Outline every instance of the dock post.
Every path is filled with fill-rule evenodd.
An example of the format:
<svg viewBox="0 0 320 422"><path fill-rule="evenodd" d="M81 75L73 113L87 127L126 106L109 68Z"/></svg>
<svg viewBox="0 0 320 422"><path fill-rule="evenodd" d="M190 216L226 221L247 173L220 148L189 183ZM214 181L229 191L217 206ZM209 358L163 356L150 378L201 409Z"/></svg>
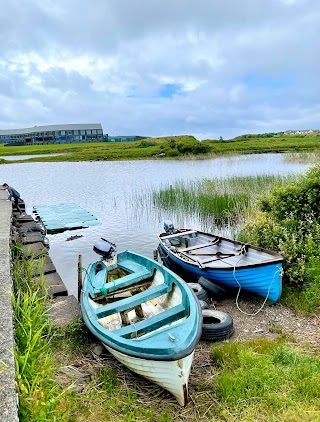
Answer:
<svg viewBox="0 0 320 422"><path fill-rule="evenodd" d="M82 286L82 255L79 255L78 260L78 300L80 303L80 298Z"/></svg>
<svg viewBox="0 0 320 422"><path fill-rule="evenodd" d="M157 250L153 250L153 259L156 261L158 261L158 250L156 249Z"/></svg>

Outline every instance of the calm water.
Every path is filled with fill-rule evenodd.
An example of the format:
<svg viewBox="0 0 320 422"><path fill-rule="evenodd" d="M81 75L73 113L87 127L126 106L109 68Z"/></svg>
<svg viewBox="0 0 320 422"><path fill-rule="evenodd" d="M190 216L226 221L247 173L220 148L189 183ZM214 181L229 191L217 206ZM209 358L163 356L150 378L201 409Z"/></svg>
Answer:
<svg viewBox="0 0 320 422"><path fill-rule="evenodd" d="M45 154L27 155L14 155L0 156L0 159L4 159L9 161L20 160L25 160L33 158L42 157L53 156L66 155L63 153L57 153L55 154Z"/></svg>
<svg viewBox="0 0 320 422"><path fill-rule="evenodd" d="M179 180L189 180L194 179L269 174L277 174L284 175L304 172L309 166L305 164L290 163L284 162L282 154L261 154L196 161L124 161L110 162L106 161L67 163L34 163L6 164L0 165L0 183L7 182L19 191L27 206L27 212L31 214L33 205L74 203L92 213L101 221L101 225L79 230L74 230L50 236L50 255L70 293L76 295L77 287L77 265L79 253L83 258L83 266L87 267L90 262L97 259L97 255L92 251L93 243L103 237L117 244L118 251L130 249L151 257L157 246L157 236L163 229L163 219L173 219L171 215L163 215L150 204L146 205L141 199L146 193ZM185 221L173 221L176 227L187 226L202 229L199 221L185 217ZM71 241L65 241L69 236L78 234L84 237Z"/></svg>

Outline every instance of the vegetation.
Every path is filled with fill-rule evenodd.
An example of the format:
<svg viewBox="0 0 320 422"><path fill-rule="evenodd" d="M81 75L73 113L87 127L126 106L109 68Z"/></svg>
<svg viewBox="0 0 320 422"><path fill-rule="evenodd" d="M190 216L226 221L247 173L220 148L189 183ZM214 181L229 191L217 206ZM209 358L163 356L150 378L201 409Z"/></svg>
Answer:
<svg viewBox="0 0 320 422"><path fill-rule="evenodd" d="M247 242L256 244L279 252L284 258L284 267L285 297L288 303L293 304L296 309L311 312L320 312L320 211L319 206L320 184L320 164L307 172L305 176L301 176L297 182L275 187L270 194L265 196L260 203L260 212L255 219L244 227L241 238Z"/></svg>
<svg viewBox="0 0 320 422"><path fill-rule="evenodd" d="M277 134L245 135L225 141L221 136L219 140L205 140L200 142L192 136L185 135L156 138L148 138L143 140L131 142L110 142L79 144L62 144L21 146L5 147L0 144L0 156L17 155L29 155L48 154L52 156L31 158L27 161L68 161L123 160L130 159L179 158L184 159L190 157L210 158L219 154L263 153L268 152L286 152L291 151L300 152L320 150L320 132L312 135L281 135ZM50 154L63 154L55 156ZM0 163L7 162L2 159Z"/></svg>
<svg viewBox="0 0 320 422"><path fill-rule="evenodd" d="M153 192L151 200L157 208L168 209L179 219L179 214L185 214L197 216L204 227L212 228L216 226L220 227L227 224L229 226L237 226L244 223L247 218L254 213L257 207L257 197L261 196L261 192L266 192L277 183L284 184L289 180L295 180L294 176L283 178L279 176L262 175L258 176L237 176L224 179L205 179L188 182L181 181L163 188L158 191ZM209 221L211 226L208 226Z"/></svg>
<svg viewBox="0 0 320 422"><path fill-rule="evenodd" d="M216 413L221 417L213 420L230 421L299 421L320 421L320 407L319 402L320 388L317 380L320 374L320 356L307 351L299 350L281 339L274 341L260 339L241 343L227 343L213 347L212 351L213 357L218 367L218 374L213 385L213 395L216 399Z"/></svg>
<svg viewBox="0 0 320 422"><path fill-rule="evenodd" d="M181 219L183 215L196 216L204 228L213 231L225 226L242 241L266 248L280 253L284 259L284 291L282 300L297 311L307 313L320 312L320 210L319 206L320 188L320 165L310 170L305 176L292 176L284 178L272 176L244 177L237 177L221 180L217 179L196 181L187 184L180 182L153 193L152 200L155 206L173 212L177 220Z"/></svg>
<svg viewBox="0 0 320 422"><path fill-rule="evenodd" d="M35 268L44 266L41 260L26 260L21 256L20 249L16 248L13 274L14 290L13 300L15 335L15 347L16 377L19 396L19 420L23 422L36 421L53 421L56 403L60 393L60 389L52 380L53 369L51 341L53 334L51 325L48 321L47 310L47 304L48 298L44 282L41 276L36 282L31 278Z"/></svg>

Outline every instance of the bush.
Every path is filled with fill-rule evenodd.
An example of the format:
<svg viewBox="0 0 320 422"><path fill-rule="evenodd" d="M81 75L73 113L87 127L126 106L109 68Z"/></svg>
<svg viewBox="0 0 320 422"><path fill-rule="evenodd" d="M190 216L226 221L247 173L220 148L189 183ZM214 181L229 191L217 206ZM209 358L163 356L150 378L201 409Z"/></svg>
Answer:
<svg viewBox="0 0 320 422"><path fill-rule="evenodd" d="M152 146L156 146L156 142L153 141L141 140L139 144L140 149L141 148L144 148Z"/></svg>
<svg viewBox="0 0 320 422"><path fill-rule="evenodd" d="M309 311L320 310L320 302L318 297L320 276L318 270L320 263L320 210L319 206L320 188L320 164L310 170L295 183L290 183L285 186L277 187L261 201L261 211L256 217L254 221L246 224L241 233L240 238L244 241L279 252L284 257L284 286L296 286Z"/></svg>

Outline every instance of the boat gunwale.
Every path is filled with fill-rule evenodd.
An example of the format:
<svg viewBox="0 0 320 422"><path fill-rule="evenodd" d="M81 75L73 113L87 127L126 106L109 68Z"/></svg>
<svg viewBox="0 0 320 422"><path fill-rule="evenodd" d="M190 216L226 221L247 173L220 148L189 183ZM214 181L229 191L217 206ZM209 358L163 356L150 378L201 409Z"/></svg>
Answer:
<svg viewBox="0 0 320 422"><path fill-rule="evenodd" d="M86 279L83 285L80 298L81 308L81 313L85 324L92 334L99 339L102 343L115 350L126 355L146 360L167 361L175 361L183 358L191 354L194 350L201 337L202 325L202 314L200 306L193 291L189 289L186 282L179 276L169 269L159 263L149 258L130 251L123 251L144 259L152 263L154 268L158 268L162 271L168 272L178 287L185 290L188 298L188 304L191 304L191 297L193 297L196 308L191 312L187 318L192 323L192 331L196 326L196 333L188 345L179 351L168 354L156 354L152 352L140 352L135 349L143 348L143 344L139 345L139 338L142 342L142 337L135 339L125 339L117 336L105 328L94 318L94 315L88 315L88 304L90 307L88 290L85 290ZM182 324L177 323L175 326L167 327L163 327L164 330L168 328L172 329L173 327L177 328ZM135 345L134 350L125 348L125 345ZM162 347L157 350L168 350L168 347ZM103 336L99 331L104 331L107 337ZM116 344L115 341L124 344L122 345ZM187 320L184 320L180 323L184 323ZM116 339L112 339L113 334ZM197 313L199 316L197 319Z"/></svg>
<svg viewBox="0 0 320 422"><path fill-rule="evenodd" d="M263 262L253 263L248 263L244 265L236 266L229 264L229 266L223 267L215 267L212 265L205 265L210 263L209 262L205 263L201 268L205 271L207 269L216 269L214 268L233 271L235 267L239 270L242 269L259 267L263 266L267 266L274 263L283 263L283 257L279 254L273 251L267 249L242 242L235 240L200 231L195 231L198 233L207 237L212 237L214 240L219 239L223 241L229 242L235 245L246 246L258 252L262 252L274 257L269 260ZM162 232L159 236L160 244L166 251L168 253L175 256L179 260L199 268L200 261L195 262L191 262L187 260L187 258L178 255L179 249L174 250L169 247L163 242L163 237L167 234ZM218 259L220 262L227 258ZM181 232L181 236L183 236L184 232Z"/></svg>

